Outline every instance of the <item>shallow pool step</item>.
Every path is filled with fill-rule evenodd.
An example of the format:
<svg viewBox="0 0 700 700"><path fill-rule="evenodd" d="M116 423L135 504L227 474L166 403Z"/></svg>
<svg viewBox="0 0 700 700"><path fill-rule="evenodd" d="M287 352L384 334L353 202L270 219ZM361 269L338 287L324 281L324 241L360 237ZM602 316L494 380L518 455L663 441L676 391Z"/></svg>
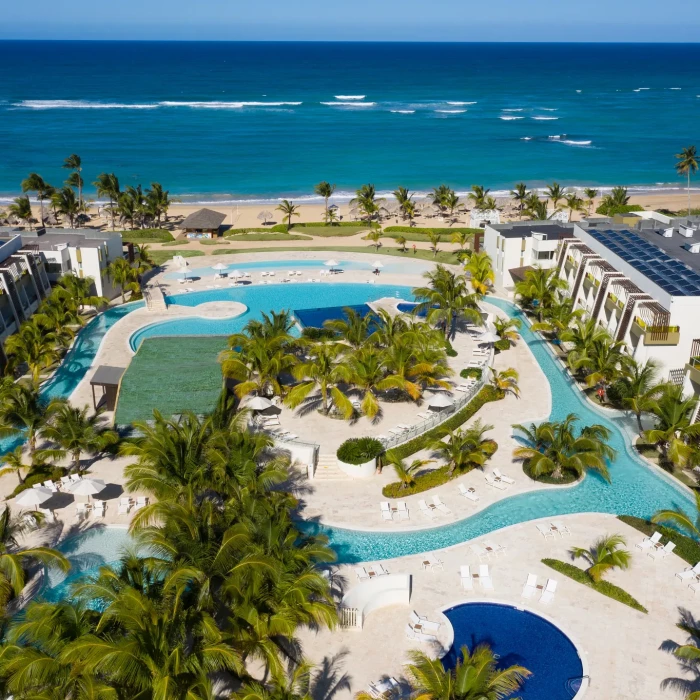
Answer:
<svg viewBox="0 0 700 700"><path fill-rule="evenodd" d="M337 456L333 454L319 454L314 480L345 480L349 477L337 467Z"/></svg>

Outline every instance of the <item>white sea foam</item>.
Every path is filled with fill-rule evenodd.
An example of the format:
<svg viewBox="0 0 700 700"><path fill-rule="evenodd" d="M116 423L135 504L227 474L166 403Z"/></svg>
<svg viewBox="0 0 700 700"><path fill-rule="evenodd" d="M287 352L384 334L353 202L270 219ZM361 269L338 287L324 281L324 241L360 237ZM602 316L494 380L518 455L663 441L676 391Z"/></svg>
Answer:
<svg viewBox="0 0 700 700"><path fill-rule="evenodd" d="M524 111L524 108L505 108L501 111L508 112L520 112Z"/></svg>
<svg viewBox="0 0 700 700"><path fill-rule="evenodd" d="M677 87L673 87L669 88L669 90L680 90L683 88Z"/></svg>
<svg viewBox="0 0 700 700"><path fill-rule="evenodd" d="M362 100L367 96L365 95L336 95L334 96L336 100Z"/></svg>
<svg viewBox="0 0 700 700"><path fill-rule="evenodd" d="M81 100L24 100L17 103L12 103L14 107L39 110L60 109L157 109L158 103L140 103L142 104L96 102Z"/></svg>
<svg viewBox="0 0 700 700"><path fill-rule="evenodd" d="M347 101L338 101L334 102L321 102L322 105L332 106L351 107L371 107L377 104L374 102L369 102Z"/></svg>
<svg viewBox="0 0 700 700"><path fill-rule="evenodd" d="M520 141L521 140L523 140L527 141L532 140L532 137L521 137Z"/></svg>
<svg viewBox="0 0 700 700"><path fill-rule="evenodd" d="M541 111L558 111L558 108L541 108Z"/></svg>
<svg viewBox="0 0 700 700"><path fill-rule="evenodd" d="M577 88L576 93L580 93L583 91L579 89L578 90Z"/></svg>
<svg viewBox="0 0 700 700"><path fill-rule="evenodd" d="M467 110L452 110L439 109L435 110L436 113L453 114L459 114L467 112Z"/></svg>
<svg viewBox="0 0 700 700"><path fill-rule="evenodd" d="M477 104L477 102L473 101L472 102L460 101L446 101L446 104L450 105L459 106L467 106Z"/></svg>
<svg viewBox="0 0 700 700"><path fill-rule="evenodd" d="M520 116L501 115L499 118L506 121L519 120L524 119L524 117Z"/></svg>
<svg viewBox="0 0 700 700"><path fill-rule="evenodd" d="M285 101L271 102L217 101L162 101L157 104L163 107L185 107L199 109L240 109L248 107L268 107L291 106L299 106L303 102L289 102Z"/></svg>
<svg viewBox="0 0 700 700"><path fill-rule="evenodd" d="M390 110L391 113L406 114L411 114L415 113L415 110Z"/></svg>
<svg viewBox="0 0 700 700"><path fill-rule="evenodd" d="M548 116L536 116L532 117L533 120L544 121L558 120L559 118L560 117Z"/></svg>
<svg viewBox="0 0 700 700"><path fill-rule="evenodd" d="M564 138L568 135L564 134L560 135L552 135L548 136L549 140L558 142L559 143L574 146L588 146L592 144L592 140L577 140Z"/></svg>

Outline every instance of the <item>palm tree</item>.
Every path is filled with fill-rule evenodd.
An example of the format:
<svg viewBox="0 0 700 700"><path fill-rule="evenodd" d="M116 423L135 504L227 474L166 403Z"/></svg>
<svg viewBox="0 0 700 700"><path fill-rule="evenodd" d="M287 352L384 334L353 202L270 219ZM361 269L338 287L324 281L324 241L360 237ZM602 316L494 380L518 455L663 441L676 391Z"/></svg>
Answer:
<svg viewBox="0 0 700 700"><path fill-rule="evenodd" d="M96 188L98 197L108 197L110 204L110 211L112 223L112 230L115 230L115 203L119 200L120 194L120 185L117 176L113 173L101 173L93 184Z"/></svg>
<svg viewBox="0 0 700 700"><path fill-rule="evenodd" d="M386 464L392 467L396 473L397 477L401 483L401 490L406 489L415 483L415 474L425 466L434 462L434 460L414 459L409 465L391 450L386 455Z"/></svg>
<svg viewBox="0 0 700 700"><path fill-rule="evenodd" d="M494 319L493 324L496 332L500 339L508 341L514 347L520 336L518 332L522 325L519 319L511 318L499 318Z"/></svg>
<svg viewBox="0 0 700 700"><path fill-rule="evenodd" d="M621 210L624 211L624 207L628 205L630 199L627 188L621 186L617 186L612 188L611 192L603 197L600 205L597 211L604 215L613 215Z"/></svg>
<svg viewBox="0 0 700 700"><path fill-rule="evenodd" d="M491 259L485 251L471 254L468 262L465 266L465 272L469 273L472 288L477 295L482 296L486 295L495 280L495 276Z"/></svg>
<svg viewBox="0 0 700 700"><path fill-rule="evenodd" d="M694 145L682 149L680 153L675 156L678 161L676 164L676 171L681 175L687 175L688 210L688 217L691 213L690 190L690 182L691 174L695 174L698 169L697 149Z"/></svg>
<svg viewBox="0 0 700 700"><path fill-rule="evenodd" d="M546 187L546 194L548 198L551 203L554 210L558 210L558 202L565 198L566 193L559 183L553 182L552 184Z"/></svg>
<svg viewBox="0 0 700 700"><path fill-rule="evenodd" d="M511 697L521 688L522 684L531 674L524 666L515 665L504 668L498 668L498 658L487 644L479 644L471 652L466 645L461 648L461 655L453 670L447 670L438 657L434 659L420 651L410 651L411 663L406 666L413 692L411 696L417 700L503 700Z"/></svg>
<svg viewBox="0 0 700 700"><path fill-rule="evenodd" d="M119 257L112 261L106 269L105 273L110 281L119 286L121 295L122 303L126 302L125 291L139 292L140 288L138 280L138 273L125 258Z"/></svg>
<svg viewBox="0 0 700 700"><path fill-rule="evenodd" d="M413 220L416 215L416 206L414 201L410 200L405 202L402 208L404 215L409 221L409 226L413 226Z"/></svg>
<svg viewBox="0 0 700 700"><path fill-rule="evenodd" d="M43 204L45 199L50 195L53 190L53 187L44 181L42 177L36 173L30 173L26 179L21 182L22 192L36 192L40 205L40 216L39 225L44 226L44 208Z"/></svg>
<svg viewBox="0 0 700 700"><path fill-rule="evenodd" d="M451 226L454 221L453 221L455 209L459 206L460 202L460 197L451 189L446 195L443 201L443 205L449 216L449 225Z"/></svg>
<svg viewBox="0 0 700 700"><path fill-rule="evenodd" d="M26 222L31 231L32 227L33 215L30 202L27 195L18 197L13 200L13 203L8 206L8 213L16 218Z"/></svg>
<svg viewBox="0 0 700 700"><path fill-rule="evenodd" d="M381 231L371 231L366 235L366 239L371 241L375 245L377 252L381 245L381 241L382 235Z"/></svg>
<svg viewBox="0 0 700 700"><path fill-rule="evenodd" d="M428 230L427 235L430 242L430 246L435 258L439 250L439 244L441 241L441 235L433 230Z"/></svg>
<svg viewBox="0 0 700 700"><path fill-rule="evenodd" d="M461 252L465 252L468 250L467 246L471 243L475 235L466 231L455 231L451 237L451 243L454 244L459 245Z"/></svg>
<svg viewBox="0 0 700 700"><path fill-rule="evenodd" d="M8 337L5 343L5 349L12 368L25 363L28 367L34 389L38 390L43 372L57 362L59 358L59 353L55 344L55 339L54 335L41 328L38 324L31 321L25 321L20 327L18 332Z"/></svg>
<svg viewBox="0 0 700 700"><path fill-rule="evenodd" d="M585 380L589 387L601 386L604 390L617 379L626 376L633 362L633 358L626 352L626 344L622 341L615 341L607 339L593 343L585 352L574 350L569 353L567 360L570 367L575 371L582 370L585 376Z"/></svg>
<svg viewBox="0 0 700 700"><path fill-rule="evenodd" d="M473 205L476 210L488 210L487 201L490 190L479 185L473 185L471 188L472 192L468 193L468 199L472 201Z"/></svg>
<svg viewBox="0 0 700 700"><path fill-rule="evenodd" d="M356 191L356 196L349 202L357 207L366 215L368 224L371 224L371 220L378 210L378 203L384 200L376 198L376 191L373 184L365 184Z"/></svg>
<svg viewBox="0 0 700 700"><path fill-rule="evenodd" d="M87 306L91 306L98 307L109 302L103 297L92 294L92 286L93 282L92 278L82 278L72 274L65 274L58 282L52 293L54 295L64 303L78 311L82 310Z"/></svg>
<svg viewBox="0 0 700 700"><path fill-rule="evenodd" d="M147 269L151 269L157 265L152 257L150 247L146 244L138 244L136 248L138 255L139 268L144 267Z"/></svg>
<svg viewBox="0 0 700 700"><path fill-rule="evenodd" d="M620 535L605 535L599 539L589 548L572 547L571 552L572 559L582 558L590 565L585 571L594 583L600 583L606 574L616 568L626 570L630 565L632 556L630 552L622 548L626 545L625 539Z"/></svg>
<svg viewBox="0 0 700 700"><path fill-rule="evenodd" d="M77 199L74 191L70 186L65 186L52 193L51 201L57 213L68 217L70 226L73 229L76 218L82 211L82 207L79 199Z"/></svg>
<svg viewBox="0 0 700 700"><path fill-rule="evenodd" d="M78 202L81 207L83 202L82 197L82 192L83 182L81 174L82 168L82 164L80 156L76 154L72 154L67 158L65 159L62 167L73 171L72 177L69 177L70 182L67 182L68 185L73 187L77 186L78 190Z"/></svg>
<svg viewBox="0 0 700 700"><path fill-rule="evenodd" d="M584 188L583 192L586 198L587 213L589 217L595 200L599 193L598 189L592 188Z"/></svg>
<svg viewBox="0 0 700 700"><path fill-rule="evenodd" d="M556 269L544 269L538 266L526 272L524 279L516 282L515 290L516 295L523 306L537 312L538 320L541 324L547 311L559 300L559 292L568 289L568 283L558 275Z"/></svg>
<svg viewBox="0 0 700 700"><path fill-rule="evenodd" d="M414 203L412 199L413 196L407 188L403 187L398 187L392 194L396 200L404 217L408 217L407 210L407 205L409 205L415 212Z"/></svg>
<svg viewBox="0 0 700 700"><path fill-rule="evenodd" d="M31 526L25 515L13 516L8 505L4 509L0 514L0 605L4 608L12 598L20 595L26 583L27 567L34 562L38 562L51 569L57 569L66 573L70 567L70 563L62 554L53 549L41 546L30 548L20 548L18 538L29 530Z"/></svg>
<svg viewBox="0 0 700 700"><path fill-rule="evenodd" d="M667 524L686 533L696 540L700 540L700 492L694 490L695 504L696 511L694 515L690 515L681 510L662 510L657 512L652 516L651 521L658 524Z"/></svg>
<svg viewBox="0 0 700 700"><path fill-rule="evenodd" d="M448 473L450 477L457 471L464 473L475 468L481 468L491 456L494 451L495 444L493 440L484 437L485 433L493 429L492 425L484 424L478 419L471 427L464 429L459 429L449 432L447 441L438 440L432 444L432 448L449 466Z"/></svg>
<svg viewBox="0 0 700 700"><path fill-rule="evenodd" d="M406 237L402 236L397 236L395 240L400 247L401 245L401 250L402 252L406 252L406 245L407 241Z"/></svg>
<svg viewBox="0 0 700 700"><path fill-rule="evenodd" d="M585 204L584 200L575 193L565 193L565 199L566 203L565 208L569 210L570 219L576 211L580 213L585 212Z"/></svg>
<svg viewBox="0 0 700 700"><path fill-rule="evenodd" d="M520 395L520 389L518 384L519 376L518 372L513 367L502 371L498 371L491 367L491 383L493 387L504 394L511 394L517 397Z"/></svg>
<svg viewBox="0 0 700 700"><path fill-rule="evenodd" d="M370 333L370 328L373 320L372 314L368 313L363 316L352 308L348 307L343 309L344 318L338 319L334 319L324 322L324 328L331 330L343 341L354 349L358 349L363 346L366 342Z"/></svg>
<svg viewBox="0 0 700 700"><path fill-rule="evenodd" d="M22 470L30 470L32 466L24 464L23 459L23 446L21 445L13 450L3 455L4 462L0 467L0 476L11 473L17 474L18 480L20 485L24 483L24 479L22 475Z"/></svg>
<svg viewBox="0 0 700 700"><path fill-rule="evenodd" d="M641 419L642 413L653 412L657 407L657 401L665 390L665 384L657 382L657 373L658 365L652 358L643 363L632 362L628 368L626 396L622 400L623 406L634 414L637 420L638 430L640 437L644 434Z"/></svg>
<svg viewBox="0 0 700 700"><path fill-rule="evenodd" d="M151 219L155 221L156 227L160 228L161 222L161 217L164 216L167 222L167 213L172 201L169 195L169 191L163 189L161 183L153 182L150 188L145 191L144 202L144 207L145 211Z"/></svg>
<svg viewBox="0 0 700 700"><path fill-rule="evenodd" d="M519 217L522 221L523 210L526 204L529 194L526 183L520 182L515 185L514 189L510 191L510 196L517 204L519 212Z"/></svg>
<svg viewBox="0 0 700 700"><path fill-rule="evenodd" d="M586 426L579 435L575 434L573 427L578 418L575 414L570 414L563 422L549 422L527 428L522 425L513 425L514 428L522 433L525 445L514 450L513 454L516 459L523 460L534 478L549 474L554 480L562 480L566 471L573 472L579 479L587 470L596 471L605 479L609 481L609 475L606 460L612 460L615 456L615 450L606 444L611 432L601 425Z"/></svg>
<svg viewBox="0 0 700 700"><path fill-rule="evenodd" d="M310 688L312 666L307 662L303 661L294 666L288 674L278 671L273 671L271 680L265 685L259 681L251 680L244 683L240 689L230 696L231 700L311 700L314 696Z"/></svg>
<svg viewBox="0 0 700 700"><path fill-rule="evenodd" d="M332 196L336 189L336 185L325 181L323 181L314 186L314 193L319 196L324 198L325 206L325 212L328 216L328 202L330 197Z"/></svg>
<svg viewBox="0 0 700 700"><path fill-rule="evenodd" d="M48 422L41 430L41 436L58 446L48 450L42 450L42 453L55 458L71 457L75 471L81 474L81 456L84 452L98 453L119 442L119 436L115 431L104 428L101 424L102 409L98 409L93 415L88 415L89 407L85 406L81 409L70 405L65 400L57 399L50 403L47 409Z"/></svg>
<svg viewBox="0 0 700 700"><path fill-rule="evenodd" d="M3 392L2 401L0 401L0 438L26 436L31 456L36 448L37 438L46 422L46 406L34 387L29 387L17 382L7 392Z"/></svg>
<svg viewBox="0 0 700 700"><path fill-rule="evenodd" d="M381 410L377 397L378 393L392 389L404 390L406 382L400 377L387 373L383 363L382 353L371 345L356 350L347 357L346 364L350 380L355 391L360 394L362 398L360 407L363 414L373 420L379 415Z"/></svg>
<svg viewBox="0 0 700 700"><path fill-rule="evenodd" d="M298 210L299 208L287 199L283 199L279 206L276 207L276 210L282 212L287 219L287 232L289 232L291 228L292 224L292 216L301 216Z"/></svg>
<svg viewBox="0 0 700 700"><path fill-rule="evenodd" d="M309 395L313 389L318 388L320 392L322 413L327 416L330 410L329 397L333 400L334 405L346 420L352 416L353 412L352 403L338 387L338 383L350 381L350 374L344 362L343 354L344 350L343 345L336 343L315 343L309 356L302 362L293 368L293 374L300 382L289 393L285 401L291 408L295 408L304 402L309 401Z"/></svg>
<svg viewBox="0 0 700 700"><path fill-rule="evenodd" d="M527 198L525 204L525 208L524 212L530 219L534 220L543 221L548 220L549 216L548 211L547 202L540 200L536 192L531 192Z"/></svg>

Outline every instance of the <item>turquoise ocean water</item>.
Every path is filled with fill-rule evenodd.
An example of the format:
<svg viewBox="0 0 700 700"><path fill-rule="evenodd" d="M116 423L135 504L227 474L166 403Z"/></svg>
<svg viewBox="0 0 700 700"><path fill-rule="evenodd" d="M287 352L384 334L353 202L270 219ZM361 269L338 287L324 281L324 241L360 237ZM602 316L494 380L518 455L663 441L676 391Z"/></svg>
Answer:
<svg viewBox="0 0 700 700"><path fill-rule="evenodd" d="M82 155L86 182L91 183L100 171L116 171L124 185L160 181L175 195L201 201L268 199L285 194L301 200L321 178L335 182L342 193L369 181L383 191L402 185L421 191L444 182L461 191L478 182L497 190L523 179L533 186L556 179L562 183L682 187L674 171L674 152L700 139L700 45L308 43L0 42L0 200L18 192L20 180L31 170L57 185L67 176L59 165L70 152Z"/></svg>

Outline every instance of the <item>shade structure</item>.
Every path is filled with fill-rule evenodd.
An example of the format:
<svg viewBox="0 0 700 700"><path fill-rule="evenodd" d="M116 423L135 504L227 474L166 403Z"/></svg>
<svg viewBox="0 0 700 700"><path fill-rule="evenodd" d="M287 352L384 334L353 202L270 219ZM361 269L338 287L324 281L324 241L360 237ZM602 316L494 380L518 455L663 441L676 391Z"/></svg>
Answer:
<svg viewBox="0 0 700 700"><path fill-rule="evenodd" d="M100 479L85 478L70 484L69 483L68 488L74 495L87 496L95 495L105 489L106 485L104 481Z"/></svg>
<svg viewBox="0 0 700 700"><path fill-rule="evenodd" d="M36 507L42 504L51 498L53 494L52 491L47 488L42 486L43 487L30 488L23 491L17 496L16 501L17 504L23 506L31 506Z"/></svg>
<svg viewBox="0 0 700 700"><path fill-rule="evenodd" d="M233 271L229 273L229 277L235 278L239 278L243 277L243 273L241 271L237 270L233 270Z"/></svg>
<svg viewBox="0 0 700 700"><path fill-rule="evenodd" d="M429 407L434 408L445 408L453 405L453 399L446 394L440 393L432 396L428 401Z"/></svg>
<svg viewBox="0 0 700 700"><path fill-rule="evenodd" d="M487 331L477 338L477 344L492 344L498 341L499 337L491 331Z"/></svg>
<svg viewBox="0 0 700 700"><path fill-rule="evenodd" d="M259 411L264 410L273 406L272 402L266 398L259 396L255 396L246 404L246 408Z"/></svg>
<svg viewBox="0 0 700 700"><path fill-rule="evenodd" d="M378 260L375 260L372 264L373 267L378 269L379 268L383 268L384 266L382 262Z"/></svg>
<svg viewBox="0 0 700 700"><path fill-rule="evenodd" d="M218 263L214 265L213 264L212 269L219 271L223 271L222 270L228 269L228 265L222 263Z"/></svg>
<svg viewBox="0 0 700 700"><path fill-rule="evenodd" d="M324 262L324 264L325 266L334 267L338 265L339 265L338 261L334 260L335 259L331 259Z"/></svg>

